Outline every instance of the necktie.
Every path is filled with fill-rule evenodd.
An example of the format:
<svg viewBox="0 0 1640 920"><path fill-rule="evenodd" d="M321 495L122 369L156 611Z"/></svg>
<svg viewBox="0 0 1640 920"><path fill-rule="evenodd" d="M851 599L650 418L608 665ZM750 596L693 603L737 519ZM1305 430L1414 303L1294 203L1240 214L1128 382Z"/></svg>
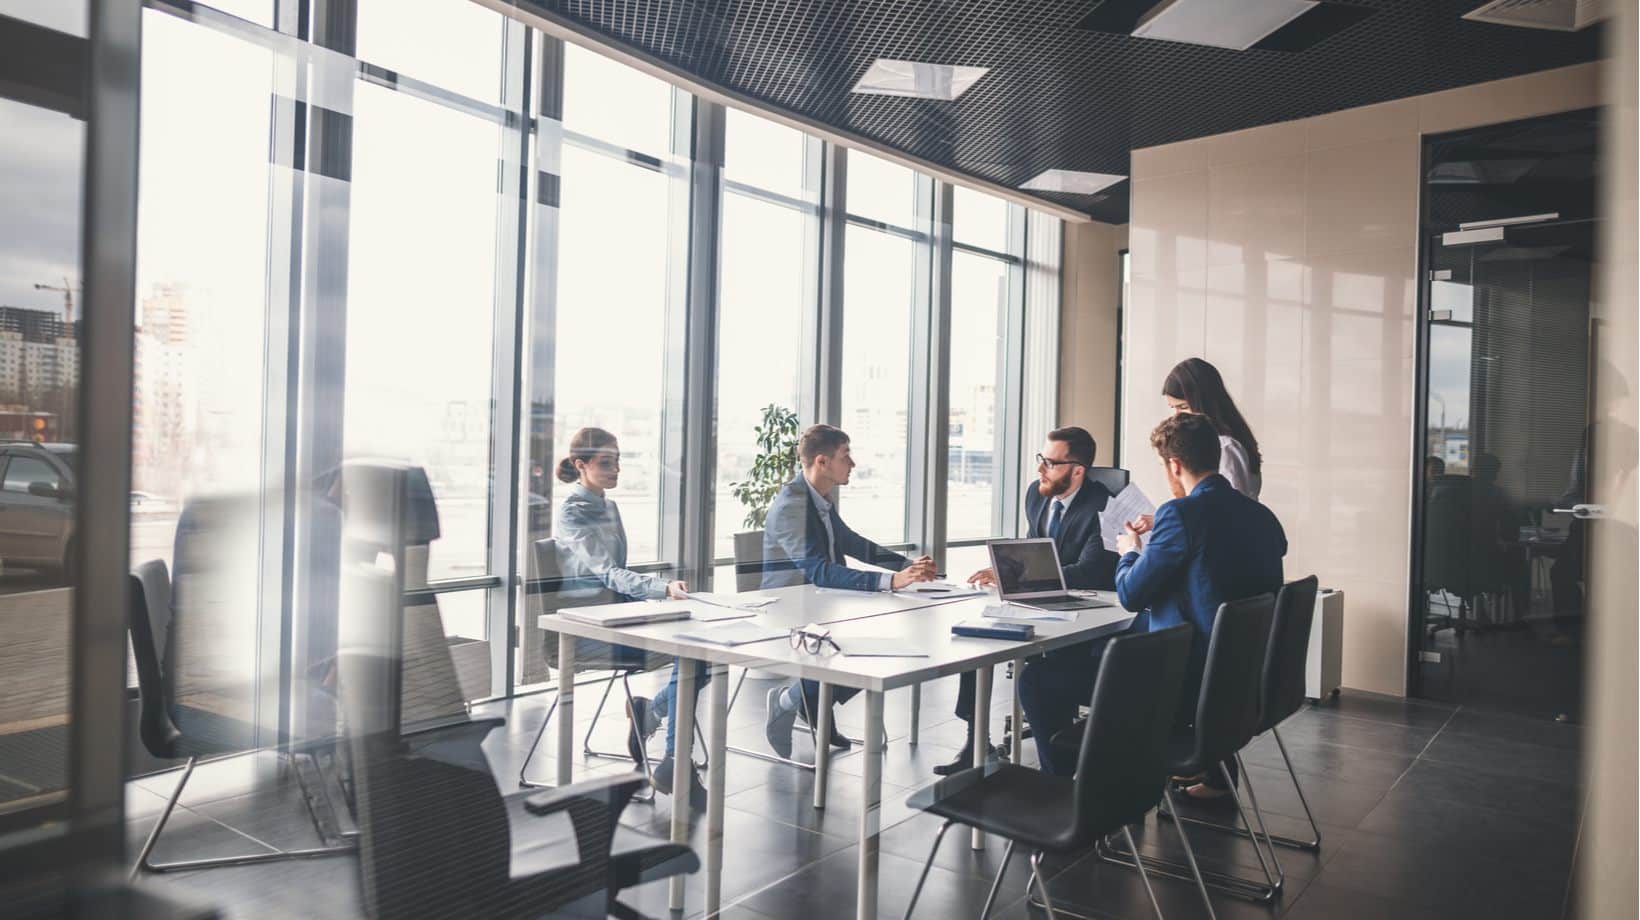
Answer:
<svg viewBox="0 0 1640 920"><path fill-rule="evenodd" d="M1048 536L1052 539L1057 539L1061 528L1062 516L1064 508L1063 502L1056 499L1053 503L1052 512L1048 528Z"/></svg>

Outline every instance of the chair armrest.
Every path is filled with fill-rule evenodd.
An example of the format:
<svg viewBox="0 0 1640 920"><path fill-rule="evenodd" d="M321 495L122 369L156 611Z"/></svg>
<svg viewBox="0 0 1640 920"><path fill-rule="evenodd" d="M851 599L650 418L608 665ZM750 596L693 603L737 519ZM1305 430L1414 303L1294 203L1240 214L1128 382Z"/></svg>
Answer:
<svg viewBox="0 0 1640 920"><path fill-rule="evenodd" d="M617 818L632 797L649 782L643 775L635 773L623 773L615 775L590 779L564 786L547 789L528 797L523 805L531 815L544 816L561 811L576 801L593 802L611 809Z"/></svg>

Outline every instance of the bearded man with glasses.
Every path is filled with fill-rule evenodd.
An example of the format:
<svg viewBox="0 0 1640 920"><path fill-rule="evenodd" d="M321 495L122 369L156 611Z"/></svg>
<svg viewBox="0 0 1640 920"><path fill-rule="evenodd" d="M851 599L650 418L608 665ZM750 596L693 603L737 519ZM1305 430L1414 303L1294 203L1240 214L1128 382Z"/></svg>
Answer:
<svg viewBox="0 0 1640 920"><path fill-rule="evenodd" d="M1050 431L1041 452L1036 455L1037 477L1026 489L1027 538L1052 538L1056 545L1067 588L1113 590L1118 555L1103 546L1099 516L1112 496L1100 483L1087 480L1087 471L1095 462L1097 447L1093 438L1084 428L1071 426ZM971 768L974 745L973 714L976 678L972 672L961 675L955 714L968 724L968 739L953 761L934 767L935 774L950 775ZM987 568L973 574L968 580L973 585L995 585L995 572ZM1050 656L1089 656L1088 647L1080 645L1053 652Z"/></svg>

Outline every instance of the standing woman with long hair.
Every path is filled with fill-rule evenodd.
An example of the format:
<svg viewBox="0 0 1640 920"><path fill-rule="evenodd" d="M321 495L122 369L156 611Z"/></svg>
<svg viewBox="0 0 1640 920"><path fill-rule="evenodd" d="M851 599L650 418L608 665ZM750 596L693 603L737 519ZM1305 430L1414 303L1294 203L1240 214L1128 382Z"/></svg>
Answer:
<svg viewBox="0 0 1640 920"><path fill-rule="evenodd" d="M616 437L604 429L588 427L578 430L570 440L568 454L560 460L556 473L559 480L571 485L555 516L553 533L565 557L568 575L593 579L627 601L687 598L687 583L637 572L627 567L628 542L618 507L605 493L619 484L620 452ZM632 724L628 748L635 762L643 763L642 743L654 733L663 717L667 721L666 752L651 776L656 788L664 794L672 794L674 720L670 717L677 688L677 672L675 664L668 685L652 701L636 696L628 714ZM646 666L648 656L641 650L619 645L608 647L613 666ZM691 770L690 801L699 808L705 802L705 792ZM707 671L697 670L697 688L705 686Z"/></svg>
<svg viewBox="0 0 1640 920"><path fill-rule="evenodd" d="M1189 358L1177 364L1168 374L1161 388L1170 413L1189 412L1206 416L1219 431L1221 450L1219 471L1239 493L1258 500L1262 484L1262 458L1256 438L1226 388L1221 375L1213 365L1200 358Z"/></svg>

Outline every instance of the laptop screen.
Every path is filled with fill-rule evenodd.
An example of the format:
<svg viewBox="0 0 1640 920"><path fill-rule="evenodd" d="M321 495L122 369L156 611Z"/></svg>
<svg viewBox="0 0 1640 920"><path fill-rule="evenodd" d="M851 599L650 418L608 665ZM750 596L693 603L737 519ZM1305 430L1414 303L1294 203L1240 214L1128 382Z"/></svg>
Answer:
<svg viewBox="0 0 1640 920"><path fill-rule="evenodd" d="M1046 540L992 543L991 547L1001 595L1006 596L1063 590L1062 575L1057 565L1052 543Z"/></svg>

